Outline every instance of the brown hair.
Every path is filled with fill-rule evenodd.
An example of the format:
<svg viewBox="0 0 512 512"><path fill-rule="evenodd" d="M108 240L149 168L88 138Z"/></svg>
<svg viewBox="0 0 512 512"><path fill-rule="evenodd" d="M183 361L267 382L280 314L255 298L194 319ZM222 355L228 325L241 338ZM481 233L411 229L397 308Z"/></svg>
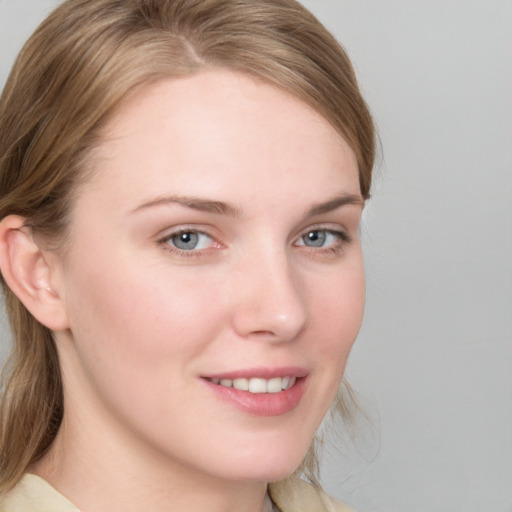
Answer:
<svg viewBox="0 0 512 512"><path fill-rule="evenodd" d="M0 100L0 219L12 214L22 216L34 231L50 240L61 240L64 235L73 191L83 177L87 153L98 141L100 128L122 99L136 88L161 78L188 75L205 68L223 67L250 74L277 86L301 99L322 114L351 146L358 160L361 194L368 199L375 151L375 133L370 113L359 91L353 69L343 49L310 12L293 0L69 0L54 11L39 27L23 48L12 70ZM12 487L32 463L42 457L54 439L63 416L63 395L57 353L50 330L35 320L2 280L13 337L13 349L6 368L0 414L0 492ZM304 465L313 469L316 463L311 450ZM308 474L315 481L314 471Z"/></svg>

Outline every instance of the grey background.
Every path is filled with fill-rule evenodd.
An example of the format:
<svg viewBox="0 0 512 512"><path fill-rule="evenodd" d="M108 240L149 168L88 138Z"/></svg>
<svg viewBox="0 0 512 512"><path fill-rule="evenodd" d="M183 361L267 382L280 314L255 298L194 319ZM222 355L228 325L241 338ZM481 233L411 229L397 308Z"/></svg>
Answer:
<svg viewBox="0 0 512 512"><path fill-rule="evenodd" d="M374 112L384 149L371 200L365 213L364 233L368 282L367 314L347 370L369 419L361 418L354 443L345 442L329 448L324 466L325 483L330 493L343 499L361 512L473 512L512 512L512 0L303 0L308 7L335 33L352 57L368 101ZM52 0L0 0L0 84L4 81L20 45L56 2ZM1 335L5 347L9 338L5 326Z"/></svg>

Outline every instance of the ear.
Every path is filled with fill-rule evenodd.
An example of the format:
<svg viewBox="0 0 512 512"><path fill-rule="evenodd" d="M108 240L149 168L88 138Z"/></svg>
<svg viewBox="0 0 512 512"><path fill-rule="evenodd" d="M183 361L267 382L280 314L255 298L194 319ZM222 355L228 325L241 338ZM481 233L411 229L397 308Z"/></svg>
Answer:
<svg viewBox="0 0 512 512"><path fill-rule="evenodd" d="M35 318L42 324L54 331L63 330L69 327L63 301L52 285L52 277L56 280L54 275L55 267L55 255L41 249L33 239L31 230L25 224L25 218L13 215L4 218L0 223L0 268L3 277L9 287Z"/></svg>

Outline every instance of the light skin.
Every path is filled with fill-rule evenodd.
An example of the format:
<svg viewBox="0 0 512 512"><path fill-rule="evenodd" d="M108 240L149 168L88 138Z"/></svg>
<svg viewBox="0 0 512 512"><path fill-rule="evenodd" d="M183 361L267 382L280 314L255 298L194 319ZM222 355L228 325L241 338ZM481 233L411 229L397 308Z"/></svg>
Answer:
<svg viewBox="0 0 512 512"><path fill-rule="evenodd" d="M275 87L241 74L213 69L187 78L160 81L132 94L104 129L104 139L90 157L95 176L79 188L73 207L66 246L53 253L38 249L27 230L19 230L21 220L12 216L2 222L0 263L11 280L10 284L34 315L54 331L61 364L65 395L64 423L48 455L33 469L83 510L136 511L261 511L267 482L284 478L298 466L337 391L350 349L360 327L364 301L364 278L359 232L362 205L355 154L325 119L302 102ZM279 372L279 368L300 369L303 390L295 407L278 414L250 411L218 395L208 377L236 372L251 374ZM7 263L17 258L27 262L18 266Z"/></svg>

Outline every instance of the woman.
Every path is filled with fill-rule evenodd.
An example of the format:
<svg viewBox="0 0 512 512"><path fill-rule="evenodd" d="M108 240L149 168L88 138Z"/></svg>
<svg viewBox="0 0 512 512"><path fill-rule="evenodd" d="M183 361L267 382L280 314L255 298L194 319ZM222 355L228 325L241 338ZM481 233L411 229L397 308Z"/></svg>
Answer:
<svg viewBox="0 0 512 512"><path fill-rule="evenodd" d="M298 466L313 480L314 454L309 450L314 434L337 394L346 360L361 323L364 298L364 278L358 229L362 209L369 194L374 153L374 127L345 52L313 16L293 0L68 0L41 25L22 51L9 78L0 103L1 202L0 265L14 342L1 410L0 471L3 510L188 510L286 511L347 509L292 474Z"/></svg>

